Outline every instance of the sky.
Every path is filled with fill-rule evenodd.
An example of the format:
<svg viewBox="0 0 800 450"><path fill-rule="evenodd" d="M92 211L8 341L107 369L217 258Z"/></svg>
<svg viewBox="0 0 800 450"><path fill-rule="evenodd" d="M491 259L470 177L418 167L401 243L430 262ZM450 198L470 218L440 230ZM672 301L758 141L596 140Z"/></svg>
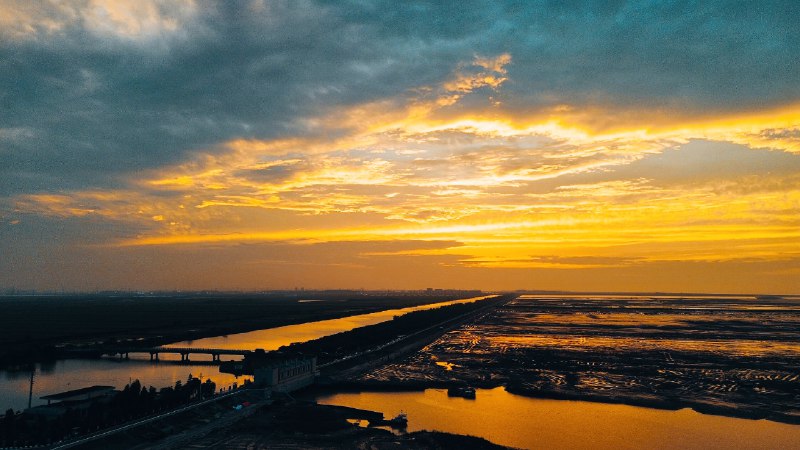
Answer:
<svg viewBox="0 0 800 450"><path fill-rule="evenodd" d="M455 2L107 0L54 1L0 0L0 288L74 291L335 288L396 289L447 288L756 293L800 294L800 2L676 1L459 1Z"/></svg>

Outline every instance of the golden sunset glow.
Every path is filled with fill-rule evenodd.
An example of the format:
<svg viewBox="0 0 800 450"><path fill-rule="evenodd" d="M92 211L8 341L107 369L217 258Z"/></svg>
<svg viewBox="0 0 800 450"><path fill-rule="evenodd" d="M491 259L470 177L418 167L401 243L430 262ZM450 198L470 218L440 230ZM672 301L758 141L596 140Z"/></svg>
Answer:
<svg viewBox="0 0 800 450"><path fill-rule="evenodd" d="M124 160L139 169L116 171L102 182L64 184L52 189L30 188L8 191L1 220L6 233L25 228L28 222L62 223L71 230L62 246L126 258L147 248L148 254L203 253L174 283L183 287L188 273L204 274L211 270L203 261L217 249L234 257L245 246L304 247L303 257L331 258L335 255L371 271L416 266L419 288L437 280L454 287L467 272L476 284L464 287L625 290L620 281L633 276L639 289L667 290L671 282L687 282L677 290L769 291L800 292L796 277L800 268L800 101L797 96L743 104L706 103L673 93L630 100L624 90L566 95L552 89L536 97L543 81L529 74L538 69L517 45L496 51L471 51L437 65L436 74L345 101L327 101L355 78L293 86L293 105L269 120L196 118L167 123L183 114L176 109L165 116L150 140L145 129L135 131L129 154L148 154L152 146L165 155L156 163L138 164L135 156ZM152 46L155 34L165 38L163 45L180 46L189 35L204 36L207 25L196 23L201 13L191 1L177 6L172 16L147 2L133 8L126 4L108 6L103 23L97 22L102 5L80 15L89 34L116 38L120 46ZM389 287L386 283L353 273L318 278L312 273L287 277L278 266L305 264L288 253L264 266L246 263L256 255L248 253L231 287L282 287L304 279L319 287L335 278L337 287ZM70 14L42 18L38 10L18 8L0 13L3 23L42 24L8 28L6 39L19 43L67 32ZM34 139L35 127L0 128L7 142ZM94 92L107 83L90 71L83 71L83 92ZM229 107L266 112L283 104L248 103L245 96ZM368 66L353 61L352 72L367 78L383 70L380 61ZM169 153L186 133L204 134L202 138L181 143L181 152ZM670 281L659 278L666 266L672 274L687 273ZM694 274L709 268L715 275L705 282ZM304 100L316 107L294 113ZM82 221L98 231L83 235ZM590 83L592 77L585 75L574 83Z"/></svg>

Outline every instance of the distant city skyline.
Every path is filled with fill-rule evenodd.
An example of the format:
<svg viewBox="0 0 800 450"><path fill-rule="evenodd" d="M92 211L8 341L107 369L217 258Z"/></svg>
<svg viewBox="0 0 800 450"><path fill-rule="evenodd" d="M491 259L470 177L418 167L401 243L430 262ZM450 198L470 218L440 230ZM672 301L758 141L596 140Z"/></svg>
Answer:
<svg viewBox="0 0 800 450"><path fill-rule="evenodd" d="M416 289L438 287L455 289L800 294L800 5L796 2L731 3L595 2L579 5L544 2L373 3L248 1L0 1L0 289L52 291L153 290Z"/></svg>

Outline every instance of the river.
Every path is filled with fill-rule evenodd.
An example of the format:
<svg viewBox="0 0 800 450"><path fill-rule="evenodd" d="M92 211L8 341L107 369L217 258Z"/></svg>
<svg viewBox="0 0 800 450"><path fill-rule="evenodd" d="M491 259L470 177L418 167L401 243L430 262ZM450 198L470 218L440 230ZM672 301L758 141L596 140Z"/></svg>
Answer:
<svg viewBox="0 0 800 450"><path fill-rule="evenodd" d="M242 333L200 339L175 343L169 345L177 347L211 348L232 349L251 349L260 348L266 350L276 350L282 346L297 342L303 342L346 331L391 320L395 316L400 316L412 312L425 310L445 306L472 302L493 296L480 296L471 298L383 311L340 318L279 327ZM311 300L300 300L305 303Z"/></svg>
<svg viewBox="0 0 800 450"><path fill-rule="evenodd" d="M613 404L578 401L537 399L511 394L501 388L478 390L475 400L448 397L445 389L429 389L422 392L370 392L333 394L317 397L319 403L338 405L383 412L388 419L403 411L408 414L408 431L433 430L482 437L497 444L519 448L612 450L610 449L703 449L714 448L737 449L800 449L800 426L762 420L751 420L701 414L689 409L673 411Z"/></svg>
<svg viewBox="0 0 800 450"><path fill-rule="evenodd" d="M106 385L122 388L132 380L138 379L145 386L164 387L172 385L178 380L185 381L190 374L214 379L218 388L226 388L235 383L242 383L246 377L237 378L232 375L219 372L217 366L210 364L210 355L192 355L194 366L182 365L174 361L181 359L179 355L162 354L160 362L149 362L149 354L131 354L129 361L119 361L111 359L75 359L61 360L46 364L37 364L34 376L32 406L47 404L41 396L94 385ZM492 296L481 296L466 299L456 300L320 321L174 343L169 345L183 347L235 349L257 349L273 350L282 346L297 342L302 342L349 330L390 320L394 317L417 311L450 305L477 301ZM8 408L21 410L27 407L30 382L30 371L0 370L0 415ZM236 359L236 356L222 356L223 360ZM311 300L299 300L306 303Z"/></svg>

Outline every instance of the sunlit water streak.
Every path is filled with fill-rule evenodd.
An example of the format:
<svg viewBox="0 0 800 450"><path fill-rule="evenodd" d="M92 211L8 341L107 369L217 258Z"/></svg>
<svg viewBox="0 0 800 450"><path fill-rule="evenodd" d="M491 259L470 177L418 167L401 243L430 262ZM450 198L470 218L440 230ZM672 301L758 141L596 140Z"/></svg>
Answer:
<svg viewBox="0 0 800 450"><path fill-rule="evenodd" d="M180 342L171 345L177 347L215 348L228 349L256 349L275 350L283 346L298 342L304 342L356 328L375 324L391 320L394 316L400 316L411 312L431 309L443 306L474 302L492 296L480 296L471 298L405 308L389 310L340 318L279 327L268 329Z"/></svg>
<svg viewBox="0 0 800 450"><path fill-rule="evenodd" d="M433 430L483 437L495 443L517 448L614 450L619 449L707 449L714 448L737 449L800 449L800 426L761 420L749 420L701 414L689 409L673 411L622 405L577 401L536 399L510 394L502 388L478 390L475 400L447 396L446 390L430 389L420 392L372 392L332 394L316 398L320 403L346 406L383 412L386 417L392 417L402 410L408 414L408 431Z"/></svg>

